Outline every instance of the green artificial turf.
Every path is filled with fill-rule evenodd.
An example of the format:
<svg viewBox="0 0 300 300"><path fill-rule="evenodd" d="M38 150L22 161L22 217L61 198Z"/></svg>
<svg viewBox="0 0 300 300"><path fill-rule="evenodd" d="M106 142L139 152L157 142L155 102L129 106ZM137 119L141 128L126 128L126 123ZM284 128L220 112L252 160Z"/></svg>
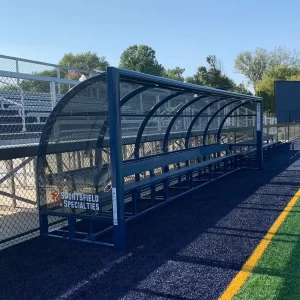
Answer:
<svg viewBox="0 0 300 300"><path fill-rule="evenodd" d="M233 299L263 299L267 300L272 299L287 299L291 300L296 299L300 299L300 202L299 198L296 204L288 215L269 245L244 285Z"/></svg>

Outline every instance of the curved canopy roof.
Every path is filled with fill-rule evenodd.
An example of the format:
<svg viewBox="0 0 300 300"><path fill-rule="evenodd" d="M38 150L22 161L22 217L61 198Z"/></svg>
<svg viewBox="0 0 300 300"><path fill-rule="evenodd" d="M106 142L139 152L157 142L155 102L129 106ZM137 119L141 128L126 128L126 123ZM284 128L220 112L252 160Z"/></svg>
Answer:
<svg viewBox="0 0 300 300"><path fill-rule="evenodd" d="M175 137L185 138L185 147L189 147L190 136L203 134L203 144L207 144L207 137L210 132L215 132L220 141L222 129L226 124L228 117L237 115L237 111L241 116L254 117L255 111L254 103L263 99L261 98L182 82L122 69L117 69L119 76L119 90L120 96L121 132L123 144L135 144L135 157L139 157L139 150L143 142L158 140L163 140L163 151L167 153L169 140ZM40 142L39 155L44 155L48 153L55 153L109 147L109 123L114 121L109 119L108 110L107 76L105 72L80 83L68 92L59 102L52 112L44 128ZM240 107L247 109L241 112Z"/></svg>

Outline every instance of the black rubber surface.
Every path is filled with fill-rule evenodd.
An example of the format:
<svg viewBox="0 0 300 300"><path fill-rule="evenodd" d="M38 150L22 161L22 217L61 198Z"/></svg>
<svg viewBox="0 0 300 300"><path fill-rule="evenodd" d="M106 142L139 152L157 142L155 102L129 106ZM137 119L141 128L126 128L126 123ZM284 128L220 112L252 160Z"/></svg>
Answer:
<svg viewBox="0 0 300 300"><path fill-rule="evenodd" d="M127 226L128 252L124 254L118 254L112 250L54 239L45 240L38 238L11 247L0 252L0 299L160 299L217 299L250 255L287 203L298 189L300 184L300 163L299 159L300 141L296 141L294 145L296 150L290 150L293 145L283 145L279 156L273 156L266 162L264 171L250 170L240 171L202 189L192 196L175 202Z"/></svg>

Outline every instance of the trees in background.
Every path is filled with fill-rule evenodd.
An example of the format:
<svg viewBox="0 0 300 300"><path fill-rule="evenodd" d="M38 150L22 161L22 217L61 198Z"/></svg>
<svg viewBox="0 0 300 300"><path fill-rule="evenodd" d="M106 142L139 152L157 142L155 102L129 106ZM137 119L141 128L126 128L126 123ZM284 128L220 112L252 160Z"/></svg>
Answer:
<svg viewBox="0 0 300 300"><path fill-rule="evenodd" d="M153 75L164 77L180 81L184 81L184 77L183 74L185 70L184 68L176 67L172 69L165 69L158 61L156 57L156 53L154 49L149 46L145 45L134 45L127 48L122 54L120 58L120 62L119 67L122 68L136 71L148 74Z"/></svg>
<svg viewBox="0 0 300 300"><path fill-rule="evenodd" d="M228 77L224 74L222 73L221 69L220 64L215 55L211 55L206 58L207 66L202 66L198 67L197 71L193 76L189 77L186 78L186 81L190 83L211 87L224 90L233 90L235 84L234 84L233 80Z"/></svg>
<svg viewBox="0 0 300 300"><path fill-rule="evenodd" d="M256 83L255 87L256 95L264 98L264 111L269 111L272 115L275 111L275 105L274 82L276 80L300 80L300 72L299 68L295 67L290 67L285 64L281 65L275 66L266 71L264 76L262 80Z"/></svg>
<svg viewBox="0 0 300 300"><path fill-rule="evenodd" d="M267 72L276 67L283 65L290 68L295 68L299 69L300 65L300 55L295 51L280 47L276 47L273 51L268 52L266 49L260 48L256 48L253 53L248 51L243 52L238 55L235 60L235 66L236 70L242 74L248 79L249 83L254 86L265 77Z"/></svg>
<svg viewBox="0 0 300 300"><path fill-rule="evenodd" d="M272 67L266 71L263 78L274 78L279 80L285 80L292 76L299 74L299 68L294 66L290 67L286 64L280 64L282 65L277 65Z"/></svg>
<svg viewBox="0 0 300 300"><path fill-rule="evenodd" d="M253 53L246 51L239 54L235 60L235 67L237 71L238 71L245 76L248 80L250 84L255 85L255 83L261 80L262 80L265 71L267 70L268 66L268 54L266 50L261 48L256 48L255 52Z"/></svg>
<svg viewBox="0 0 300 300"><path fill-rule="evenodd" d="M70 53L65 54L58 63L59 65L69 67L73 69L79 69L88 71L92 71L96 70L105 71L109 64L104 56L99 56L95 53L89 52L80 53L76 54ZM22 80L20 83L20 87L25 91L39 92L43 92L48 93L50 89L49 82L26 80ZM72 70L64 69L60 69L60 78L75 80L79 80L82 74L81 72ZM35 75L53 77L58 77L57 68L52 69L32 73ZM61 85L61 92L63 93L68 92L69 86ZM84 74L88 77L89 74Z"/></svg>
<svg viewBox="0 0 300 300"><path fill-rule="evenodd" d="M65 66L69 66L75 69L80 69L90 71L96 70L105 71L109 64L105 57L103 56L99 56L95 53L93 53L89 51L90 52L80 53L76 54L70 53L65 54L59 62L59 65Z"/></svg>
<svg viewBox="0 0 300 300"><path fill-rule="evenodd" d="M184 68L176 67L172 69L168 69L164 71L163 77L164 77L179 81L184 81L185 79L183 75L183 74L185 70Z"/></svg>
<svg viewBox="0 0 300 300"><path fill-rule="evenodd" d="M253 86L256 95L264 97L265 101L265 109L274 112L274 80L300 80L300 56L298 52L277 46L272 52L262 48L256 48L254 52L246 51L239 54L235 60L235 66L236 70L245 76L249 83ZM237 84L229 77L224 73L222 65L219 59L214 55L209 55L206 59L206 65L200 65L194 75L184 78L185 69L178 66L166 69L157 59L155 50L149 46L145 45L133 45L124 50L120 58L120 62L119 67L140 72L205 86L247 94L252 94L243 83ZM84 70L91 71L98 70L105 71L109 64L105 57L89 51L84 53L67 53L59 60L59 65ZM42 92L49 92L49 84L46 82L24 80L19 84L23 90ZM60 69L60 77L78 80L82 74L80 71L69 71L66 69ZM34 73L42 76L57 77L57 69L52 69ZM68 91L63 88L62 92ZM88 77L90 74L84 74Z"/></svg>
<svg viewBox="0 0 300 300"><path fill-rule="evenodd" d="M244 84L237 84L222 71L222 65L215 55L211 55L206 58L207 66L199 66L195 75L186 78L186 81L190 83L211 87L224 90L228 90L240 93L251 94L251 92L246 88Z"/></svg>
<svg viewBox="0 0 300 300"><path fill-rule="evenodd" d="M275 110L274 80L299 80L300 74L300 55L297 51L288 49L281 47L277 47L272 52L262 48L258 48L252 53L248 51L243 52L238 55L235 61L235 66L236 70L245 76L248 80L248 81L254 88L256 95L264 98L264 109L272 114Z"/></svg>
<svg viewBox="0 0 300 300"><path fill-rule="evenodd" d="M165 71L162 65L158 63L156 56L156 52L150 47L146 45L134 45L127 48L122 54L120 58L120 62L119 67L122 68L136 71L153 75L159 76L163 75Z"/></svg>
<svg viewBox="0 0 300 300"><path fill-rule="evenodd" d="M253 95L253 93L248 89L247 88L244 83L241 83L237 85L235 83L234 90L232 91L239 93L249 95Z"/></svg>

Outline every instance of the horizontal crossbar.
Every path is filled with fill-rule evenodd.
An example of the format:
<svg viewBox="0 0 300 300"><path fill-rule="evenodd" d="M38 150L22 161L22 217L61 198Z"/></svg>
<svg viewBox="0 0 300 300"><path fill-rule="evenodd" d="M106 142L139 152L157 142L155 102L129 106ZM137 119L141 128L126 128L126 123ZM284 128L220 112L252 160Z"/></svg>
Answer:
<svg viewBox="0 0 300 300"><path fill-rule="evenodd" d="M10 177L19 170L35 158L33 157L29 157L20 164L14 169L10 172L5 175L5 176L0 179L0 184L2 183Z"/></svg>
<svg viewBox="0 0 300 300"><path fill-rule="evenodd" d="M0 191L0 195L2 195L8 197L13 198L19 201L34 205L36 204L36 202L22 197L21 196L13 195L3 191Z"/></svg>

